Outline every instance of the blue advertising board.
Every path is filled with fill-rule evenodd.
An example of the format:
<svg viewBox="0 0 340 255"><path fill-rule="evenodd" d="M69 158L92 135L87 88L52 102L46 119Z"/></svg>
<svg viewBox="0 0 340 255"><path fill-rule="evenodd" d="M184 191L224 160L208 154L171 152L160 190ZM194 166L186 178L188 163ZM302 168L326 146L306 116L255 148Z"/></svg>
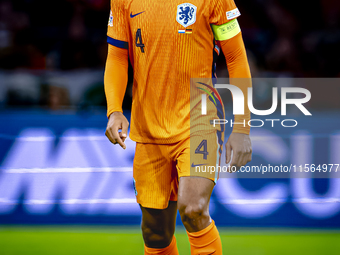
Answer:
<svg viewBox="0 0 340 255"><path fill-rule="evenodd" d="M132 173L135 143L128 139L126 151L111 144L104 135L107 120L104 111L94 115L69 113L29 112L4 111L0 115L0 224L139 224L141 212L135 198ZM317 227L340 228L340 178L334 175L340 158L340 120L331 115L315 114L312 121L303 118L295 129L285 129L280 126L276 128L253 128L251 132L253 148L253 159L250 166L280 166L303 165L307 162L316 166L326 164L335 167L328 174L328 178L312 178L312 171L302 176L291 175L290 178L219 178L211 199L211 215L219 226L254 226Z"/></svg>

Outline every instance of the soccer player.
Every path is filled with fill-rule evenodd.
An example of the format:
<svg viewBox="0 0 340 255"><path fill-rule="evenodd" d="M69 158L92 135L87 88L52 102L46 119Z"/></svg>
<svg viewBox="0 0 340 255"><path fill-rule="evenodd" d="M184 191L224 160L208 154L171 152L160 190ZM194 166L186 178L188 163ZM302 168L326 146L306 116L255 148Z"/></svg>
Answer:
<svg viewBox="0 0 340 255"><path fill-rule="evenodd" d="M214 53L221 48L226 58L230 78L234 79L231 83L238 86L246 96L247 87L251 86L250 79L250 72L240 28L237 19L240 14L233 0L181 0L111 0L111 12L108 25L108 40L109 46L104 81L108 107L108 120L106 135L113 144L118 144L124 149L129 124L122 112L122 103L128 81L128 57L134 70L133 94L130 137L137 143L133 168L133 173L136 197L142 212L142 232L145 245L144 254L178 254L174 233L177 210L187 231L192 254L222 254L222 246L218 231L209 214L209 200L218 176L193 176L192 168L197 165L219 165L223 142L223 128L208 133L190 132L190 78L212 78L214 70ZM226 145L226 159L232 166L241 167L251 160L251 144L249 136L249 126L235 125ZM250 113L247 109L244 115L235 115L235 122L241 123L250 119ZM213 87L206 86L212 96L218 96ZM235 78L247 78L248 82L239 82ZM195 150L191 161L190 149Z"/></svg>

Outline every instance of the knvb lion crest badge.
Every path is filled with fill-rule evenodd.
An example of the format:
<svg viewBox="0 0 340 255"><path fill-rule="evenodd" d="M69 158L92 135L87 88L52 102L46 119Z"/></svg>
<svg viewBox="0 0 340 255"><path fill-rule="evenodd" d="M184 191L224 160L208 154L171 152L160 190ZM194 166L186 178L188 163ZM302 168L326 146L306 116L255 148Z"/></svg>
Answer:
<svg viewBox="0 0 340 255"><path fill-rule="evenodd" d="M176 19L178 23L182 25L183 27L187 27L195 23L196 19L196 17L197 7L192 4L188 3L184 3L177 6L177 15Z"/></svg>

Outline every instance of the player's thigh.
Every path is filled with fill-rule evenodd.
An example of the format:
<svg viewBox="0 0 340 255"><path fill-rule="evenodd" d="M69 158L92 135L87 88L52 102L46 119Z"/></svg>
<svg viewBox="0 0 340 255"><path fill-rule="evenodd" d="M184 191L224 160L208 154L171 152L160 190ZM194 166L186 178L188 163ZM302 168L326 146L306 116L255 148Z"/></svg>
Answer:
<svg viewBox="0 0 340 255"><path fill-rule="evenodd" d="M142 214L142 228L143 236L145 243L148 247L159 248L163 248L162 246L166 247L171 241L174 234L175 230L177 211L177 201L169 201L169 206L165 209L156 209L148 208L141 206ZM156 246L159 245L159 247Z"/></svg>
<svg viewBox="0 0 340 255"><path fill-rule="evenodd" d="M200 213L209 209L209 205L210 199L215 183L210 179L202 177L198 177L194 176L195 177L181 177L179 181L178 196L178 206L180 211L184 209L189 207L194 212Z"/></svg>
<svg viewBox="0 0 340 255"><path fill-rule="evenodd" d="M135 193L137 198L137 202L142 206L146 208L163 209L168 208L168 203L171 198L172 190L178 185L174 182L177 180L177 173L174 164L171 160L166 145L154 144L143 144L137 143L133 169L133 175L135 183Z"/></svg>

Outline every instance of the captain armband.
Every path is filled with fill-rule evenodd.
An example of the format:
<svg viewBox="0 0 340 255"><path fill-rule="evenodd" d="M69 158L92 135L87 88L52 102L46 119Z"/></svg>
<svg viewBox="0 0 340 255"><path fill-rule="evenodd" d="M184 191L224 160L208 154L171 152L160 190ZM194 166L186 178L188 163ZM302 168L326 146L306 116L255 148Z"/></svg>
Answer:
<svg viewBox="0 0 340 255"><path fill-rule="evenodd" d="M212 31L213 29L215 39L219 41L227 40L232 38L238 34L241 30L238 22L237 19L233 19L233 20L224 24L220 25L212 25Z"/></svg>

